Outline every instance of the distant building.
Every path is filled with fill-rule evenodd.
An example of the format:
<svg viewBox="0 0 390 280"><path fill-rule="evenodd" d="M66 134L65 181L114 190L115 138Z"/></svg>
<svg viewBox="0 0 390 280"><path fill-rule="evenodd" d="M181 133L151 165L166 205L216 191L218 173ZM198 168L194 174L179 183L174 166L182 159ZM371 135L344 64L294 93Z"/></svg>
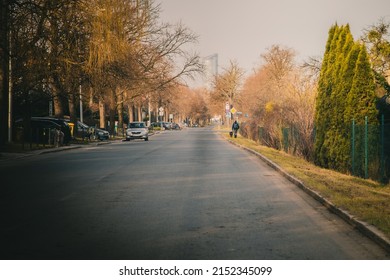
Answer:
<svg viewBox="0 0 390 280"><path fill-rule="evenodd" d="M214 78L218 75L218 54L214 54L204 58L205 74L205 87L209 89L211 89L213 85Z"/></svg>

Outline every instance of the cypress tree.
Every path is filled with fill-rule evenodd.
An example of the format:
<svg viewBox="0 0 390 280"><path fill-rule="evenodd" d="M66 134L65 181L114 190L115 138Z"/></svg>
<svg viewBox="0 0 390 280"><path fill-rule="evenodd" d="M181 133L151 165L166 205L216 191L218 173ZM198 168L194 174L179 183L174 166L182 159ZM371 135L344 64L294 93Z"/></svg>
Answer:
<svg viewBox="0 0 390 280"><path fill-rule="evenodd" d="M328 121L329 105L329 98L331 91L331 85L330 76L332 65L334 62L334 54L333 54L335 43L337 39L339 31L339 26L336 24L329 29L328 38L326 46L321 70L320 75L318 87L318 94L316 102L316 110L315 117L316 131L315 148L314 156L316 164L326 167L327 166L326 153L326 146L324 147L325 138L327 129L329 125Z"/></svg>
<svg viewBox="0 0 390 280"><path fill-rule="evenodd" d="M337 169L339 163L337 159L339 152L339 144L343 139L343 118L345 111L345 102L346 96L343 96L341 89L344 82L342 75L343 66L345 62L348 52L353 41L352 35L350 32L349 25L341 27L334 51L335 61L331 75L332 75L332 84L333 82L332 91L330 97L330 110L329 120L330 126L326 132L325 141L328 152L327 156L328 162L328 167L335 169Z"/></svg>
<svg viewBox="0 0 390 280"><path fill-rule="evenodd" d="M339 120L337 128L338 132L337 133L338 137L334 140L337 147L337 151L335 155L335 169L346 172L346 171L350 170L351 140L351 118L348 114L348 95L351 89L355 73L356 63L360 50L360 45L353 42L352 34L349 40L347 37L346 46L344 52L346 55L341 71L341 79L340 88L338 92L339 94L337 107L341 107L336 112L335 118Z"/></svg>
<svg viewBox="0 0 390 280"><path fill-rule="evenodd" d="M353 37L350 31L349 25L339 27L335 25L330 29L318 86L318 96L316 102L316 113L315 117L316 127L315 156L315 163L324 167L336 169L342 171L346 171L350 169L350 141L351 137L350 128L352 119L355 119L357 123L363 123L366 116L371 124L377 124L377 115L374 77L365 46L354 42Z"/></svg>
<svg viewBox="0 0 390 280"><path fill-rule="evenodd" d="M360 44L359 54L356 63L352 86L348 94L347 103L347 110L346 115L349 120L355 119L357 124L363 124L366 116L370 124L378 124L378 118L377 120L378 112L376 106L376 101L377 99L375 91L375 85L374 74L370 64L365 45Z"/></svg>
<svg viewBox="0 0 390 280"><path fill-rule="evenodd" d="M375 85L374 74L370 64L365 45L359 44L359 54L356 63L352 86L348 94L347 103L347 110L346 114L350 120L354 119L357 125L355 143L355 174L360 174L360 176L366 176L364 166L365 159L364 155L366 151L365 142L365 117L367 117L370 128L375 128L373 130L369 128L368 140L369 146L368 155L374 155L378 152L378 148L374 146L378 140L378 133L375 129L378 124L378 112L376 106L376 101L377 99L375 91L376 86ZM373 127L370 125L377 125Z"/></svg>

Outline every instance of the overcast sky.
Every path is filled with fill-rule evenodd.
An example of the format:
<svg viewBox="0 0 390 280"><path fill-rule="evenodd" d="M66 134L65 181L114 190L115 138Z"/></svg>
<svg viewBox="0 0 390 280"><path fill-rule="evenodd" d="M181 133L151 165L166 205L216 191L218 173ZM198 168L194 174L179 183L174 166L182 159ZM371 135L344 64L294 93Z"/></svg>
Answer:
<svg viewBox="0 0 390 280"><path fill-rule="evenodd" d="M311 56L323 56L329 28L336 22L340 25L349 23L355 39L360 38L363 29L377 23L382 17L390 21L390 0L156 0L156 3L161 3L161 17L163 21L173 23L181 22L199 36L199 43L193 48L203 57L218 53L219 71L228 66L230 60L235 60L248 74L261 63L260 54L265 53L272 45L277 44L294 49L298 55L298 61L302 61Z"/></svg>

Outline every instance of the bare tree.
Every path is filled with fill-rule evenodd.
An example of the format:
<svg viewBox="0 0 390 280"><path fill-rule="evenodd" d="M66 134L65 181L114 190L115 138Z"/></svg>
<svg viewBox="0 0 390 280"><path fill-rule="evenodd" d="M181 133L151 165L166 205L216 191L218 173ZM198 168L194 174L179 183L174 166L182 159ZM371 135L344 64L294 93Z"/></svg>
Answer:
<svg viewBox="0 0 390 280"><path fill-rule="evenodd" d="M322 58L320 57L310 57L302 64L301 68L305 70L308 74L308 76L313 78L314 80L318 80L320 74L322 63Z"/></svg>
<svg viewBox="0 0 390 280"><path fill-rule="evenodd" d="M92 39L90 45L90 53L87 65L88 72L97 79L103 75L105 80L111 80L110 84L120 87L120 91L111 87L110 93L117 92L121 97L119 101L117 94L110 94L110 100L116 100L110 102L110 108L111 120L117 106L134 104L136 99L142 95L144 99L154 94L165 92L165 89L184 75L189 75L200 70L199 57L195 54L188 54L183 47L196 41L196 36L189 30L181 25L159 24L157 20L159 12L159 6L150 1L145 0L133 1L119 1L124 9L112 8L112 1L102 1L96 1L100 6L92 20ZM178 59L184 60L183 66L175 67ZM122 13L126 14L126 18L118 23L118 18L123 18ZM113 16L112 12L121 13ZM123 91L128 93L123 95Z"/></svg>
<svg viewBox="0 0 390 280"><path fill-rule="evenodd" d="M311 73L305 68L297 67L294 63L295 52L290 49L278 46L274 46L261 56L264 58L264 64L256 70L254 74L249 77L244 84L240 101L241 106L248 112L251 117L248 122L243 128L245 133L257 140L258 136L258 127L262 127L262 142L267 145L279 149L283 148L283 128L288 129L290 133L290 147L291 151L306 158L310 157L313 143L312 138L312 134L314 126L314 105L316 93L316 82Z"/></svg>
<svg viewBox="0 0 390 280"><path fill-rule="evenodd" d="M186 50L187 45L195 43L197 38L190 30L181 24L162 24L159 20L160 7L151 0L66 0L62 1L40 0L17 0L13 1L2 1L2 38L8 34L7 27L12 27L14 75L14 94L18 98L17 109L23 104L32 109L31 96L53 98L55 115L61 117L68 111L73 122L77 120L76 112L79 96L78 89L81 83L83 90L83 99L89 98L92 110L108 110L111 122L115 121L116 111L123 113L127 104L136 102L142 106L146 99L158 102L169 102L169 95L165 96L171 87L181 81L181 77L188 76L201 70L199 56ZM4 85L2 89L0 103L5 109L5 76L7 59L3 59L1 77ZM7 24L4 7L9 8L12 2L12 26ZM106 112L101 112L100 126L106 127ZM2 54L7 51L4 44L0 47ZM3 130L5 122L2 117L1 122ZM19 110L28 113L30 110ZM7 110L1 110L2 114Z"/></svg>
<svg viewBox="0 0 390 280"><path fill-rule="evenodd" d="M372 66L376 72L385 77L389 75L390 67L390 22L384 18L382 18L375 24L365 29L362 37L362 41L367 45L369 53Z"/></svg>
<svg viewBox="0 0 390 280"><path fill-rule="evenodd" d="M223 108L222 104L225 104L227 101L232 107L237 100L240 93L241 85L244 72L235 61L230 61L230 64L228 68L224 69L221 75L216 76L214 82L213 89L211 92L211 100L213 100L213 103L217 103L221 104L221 108Z"/></svg>

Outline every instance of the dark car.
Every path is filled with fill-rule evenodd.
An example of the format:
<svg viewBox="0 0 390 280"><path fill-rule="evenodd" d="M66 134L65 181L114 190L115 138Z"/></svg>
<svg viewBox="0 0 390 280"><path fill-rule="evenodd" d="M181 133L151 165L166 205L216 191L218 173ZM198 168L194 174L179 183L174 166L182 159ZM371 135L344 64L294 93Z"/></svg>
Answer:
<svg viewBox="0 0 390 280"><path fill-rule="evenodd" d="M34 122L42 121L40 122L47 121L53 122L59 125L61 129L60 129L64 134L64 140L63 138L64 144L68 144L71 140L71 131L68 123L66 120L57 118L49 117L33 117L32 116L31 121Z"/></svg>
<svg viewBox="0 0 390 280"><path fill-rule="evenodd" d="M77 133L75 129L73 135L75 137L76 137L92 139L104 141L102 140L107 140L111 137L110 136L109 132L103 129L95 127L96 126L89 126L81 121L77 121ZM65 121L70 122L69 118Z"/></svg>
<svg viewBox="0 0 390 280"><path fill-rule="evenodd" d="M86 139L84 138L90 139L93 131L93 128L80 121L77 121L77 131L74 127L72 133L73 138L79 138ZM71 120L67 119L66 120L70 125L74 126L74 124L69 121Z"/></svg>
<svg viewBox="0 0 390 280"><path fill-rule="evenodd" d="M54 142L55 134L56 130L61 130L61 126L58 124L52 121L48 120L33 120L33 118L30 122L30 127L31 129L30 133L30 137L27 137L28 140L31 136L31 141L37 143L41 143L54 144Z"/></svg>
<svg viewBox="0 0 390 280"><path fill-rule="evenodd" d="M90 139L90 138L92 134L92 129L87 125L86 124L79 121L77 123L77 132L75 133L77 137L84 138L82 139L86 138Z"/></svg>
<svg viewBox="0 0 390 280"><path fill-rule="evenodd" d="M70 129L68 125L65 120L58 119L54 118L44 117L32 117L29 122L22 119L18 119L15 123L15 128L17 131L17 138L22 139L26 141L31 141L35 143L46 143L53 144L55 132L58 130L62 131L64 135L63 142L64 144L68 144L71 139Z"/></svg>
<svg viewBox="0 0 390 280"><path fill-rule="evenodd" d="M151 126L153 129L160 128L164 130L168 130L172 129L171 124L167 122L153 122L151 125Z"/></svg>
<svg viewBox="0 0 390 280"><path fill-rule="evenodd" d="M89 127L92 128L92 137L95 139L102 140L100 141L107 140L111 137L110 136L109 132L103 129L94 127Z"/></svg>
<svg viewBox="0 0 390 280"><path fill-rule="evenodd" d="M180 125L176 123L172 123L172 129L175 130L181 130L181 126Z"/></svg>

